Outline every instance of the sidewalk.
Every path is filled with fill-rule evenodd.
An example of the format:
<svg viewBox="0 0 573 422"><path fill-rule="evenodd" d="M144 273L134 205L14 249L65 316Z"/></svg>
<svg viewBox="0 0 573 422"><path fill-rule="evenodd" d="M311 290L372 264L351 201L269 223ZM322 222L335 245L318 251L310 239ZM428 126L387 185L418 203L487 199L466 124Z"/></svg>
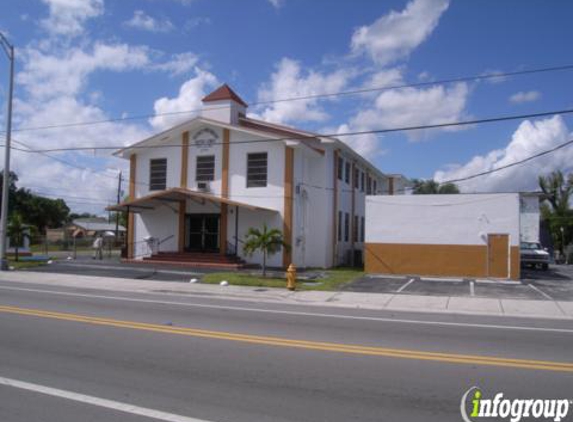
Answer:
<svg viewBox="0 0 573 422"><path fill-rule="evenodd" d="M10 282L24 289L29 284L122 292L148 293L181 296L196 296L268 303L278 303L292 305L323 306L375 310L460 314L557 319L573 319L573 302L463 297L407 295L400 294L310 291L301 291L291 292L285 289L235 286L226 286L172 282L140 280L49 273L19 272L0 272L0 281Z"/></svg>

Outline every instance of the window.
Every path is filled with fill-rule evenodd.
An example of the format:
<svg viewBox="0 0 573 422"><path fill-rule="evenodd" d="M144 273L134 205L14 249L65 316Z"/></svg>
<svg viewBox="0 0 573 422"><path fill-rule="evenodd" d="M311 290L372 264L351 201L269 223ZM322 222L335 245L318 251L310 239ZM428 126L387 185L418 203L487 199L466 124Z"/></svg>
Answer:
<svg viewBox="0 0 573 422"><path fill-rule="evenodd" d="M149 190L164 190L166 187L167 160L166 158L165 158L158 159L150 159L150 169Z"/></svg>
<svg viewBox="0 0 573 422"><path fill-rule="evenodd" d="M365 188L365 173L363 172L361 172L361 184L360 188L361 192L364 192Z"/></svg>
<svg viewBox="0 0 573 422"><path fill-rule="evenodd" d="M344 230L344 241L347 242L349 241L349 214L347 213L345 213Z"/></svg>
<svg viewBox="0 0 573 422"><path fill-rule="evenodd" d="M350 175L351 167L350 162L347 161L345 164L345 181L348 185L350 182Z"/></svg>
<svg viewBox="0 0 573 422"><path fill-rule="evenodd" d="M373 180L373 186L372 190L373 192L371 193L375 195L377 192L377 181L375 180Z"/></svg>
<svg viewBox="0 0 573 422"><path fill-rule="evenodd" d="M357 189L358 189L359 185L359 170L355 168L354 171L354 188Z"/></svg>
<svg viewBox="0 0 573 422"><path fill-rule="evenodd" d="M342 157L338 157L338 162L337 171L338 179L342 181L343 177L344 165L344 161Z"/></svg>
<svg viewBox="0 0 573 422"><path fill-rule="evenodd" d="M343 215L342 211L339 211L338 214L338 226L337 230L338 236L338 241L341 242L342 240L342 215Z"/></svg>
<svg viewBox="0 0 573 422"><path fill-rule="evenodd" d="M267 152L263 153L251 153L247 155L247 188L252 187L267 187Z"/></svg>
<svg viewBox="0 0 573 422"><path fill-rule="evenodd" d="M361 229L360 233L361 237L361 242L364 242L365 240L365 217L361 217Z"/></svg>
<svg viewBox="0 0 573 422"><path fill-rule="evenodd" d="M215 156L198 156L196 163L196 181L214 181L215 165Z"/></svg>
<svg viewBox="0 0 573 422"><path fill-rule="evenodd" d="M372 194L372 180L369 175L367 178L367 193L368 195Z"/></svg>
<svg viewBox="0 0 573 422"><path fill-rule="evenodd" d="M353 241L356 242L358 241L359 220L359 216L354 215L353 234Z"/></svg>

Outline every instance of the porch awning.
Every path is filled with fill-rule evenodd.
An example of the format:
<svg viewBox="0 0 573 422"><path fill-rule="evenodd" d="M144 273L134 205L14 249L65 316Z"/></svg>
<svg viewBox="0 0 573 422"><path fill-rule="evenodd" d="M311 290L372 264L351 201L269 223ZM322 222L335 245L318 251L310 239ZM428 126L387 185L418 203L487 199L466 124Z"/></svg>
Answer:
<svg viewBox="0 0 573 422"><path fill-rule="evenodd" d="M279 212L276 210L257 206L232 200L204 192L195 191L185 188L179 188L175 187L153 193L136 199L123 202L117 205L108 206L105 210L112 211L123 211L138 212L155 209L161 202L177 202L189 199L202 203L209 202L220 205L225 204L255 211Z"/></svg>

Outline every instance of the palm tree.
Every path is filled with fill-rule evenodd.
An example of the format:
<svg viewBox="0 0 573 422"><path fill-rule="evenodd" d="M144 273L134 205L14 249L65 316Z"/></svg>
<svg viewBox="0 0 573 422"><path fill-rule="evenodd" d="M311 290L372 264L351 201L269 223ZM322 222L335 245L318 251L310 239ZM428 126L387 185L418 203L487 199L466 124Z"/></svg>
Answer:
<svg viewBox="0 0 573 422"><path fill-rule="evenodd" d="M459 194L460 192L458 187L453 183L446 183L442 184L432 179L428 180L418 179L413 179L413 194Z"/></svg>
<svg viewBox="0 0 573 422"><path fill-rule="evenodd" d="M7 228L7 234L14 243L15 253L15 261L19 260L18 250L19 252L19 245L22 244L25 238L30 238L29 227L23 223L23 220L20 214L15 213L11 218Z"/></svg>
<svg viewBox="0 0 573 422"><path fill-rule="evenodd" d="M251 257L256 251L261 251L263 255L263 263L262 267L263 273L263 277L266 277L266 263L267 255L272 255L280 251L282 247L289 249L289 245L284 242L282 232L277 229L268 229L265 223L261 231L260 229L251 227L246 234L246 240L244 246L244 252Z"/></svg>

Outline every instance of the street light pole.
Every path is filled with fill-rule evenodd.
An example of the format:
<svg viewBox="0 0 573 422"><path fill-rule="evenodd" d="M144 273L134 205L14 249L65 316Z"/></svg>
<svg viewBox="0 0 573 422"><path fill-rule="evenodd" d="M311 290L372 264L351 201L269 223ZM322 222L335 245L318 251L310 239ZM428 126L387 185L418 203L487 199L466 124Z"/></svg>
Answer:
<svg viewBox="0 0 573 422"><path fill-rule="evenodd" d="M3 174L2 197L0 217L0 270L5 271L9 269L7 258L7 228L9 191L10 181L10 161L11 139L12 113L13 88L14 84L14 47L8 41L4 35L0 32L0 43L10 61L9 90L8 91L6 129L5 152L5 160Z"/></svg>

